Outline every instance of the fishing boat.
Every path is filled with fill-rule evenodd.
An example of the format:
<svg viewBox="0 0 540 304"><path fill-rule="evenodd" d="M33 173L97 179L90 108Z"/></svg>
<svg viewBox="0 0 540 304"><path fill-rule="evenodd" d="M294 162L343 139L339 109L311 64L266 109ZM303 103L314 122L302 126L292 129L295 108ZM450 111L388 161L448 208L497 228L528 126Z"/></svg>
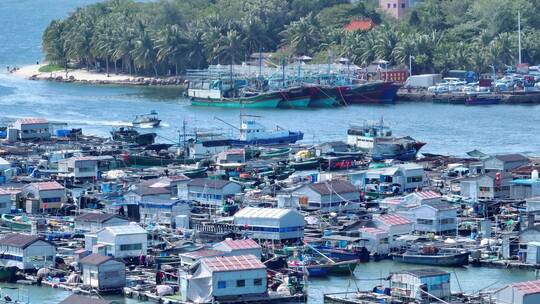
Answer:
<svg viewBox="0 0 540 304"><path fill-rule="evenodd" d="M318 108L328 108L332 107L339 106L339 102L337 101L338 89L332 86L312 86L311 89L311 97L309 107Z"/></svg>
<svg viewBox="0 0 540 304"><path fill-rule="evenodd" d="M247 84L242 80L232 80L232 85L230 80L219 79L209 80L206 79L196 80L191 79L188 83L187 95L190 99L193 106L203 106L233 108L277 108L282 100L283 96L280 92L276 91L261 92L259 91L252 91L247 88ZM188 78L190 77L188 73Z"/></svg>
<svg viewBox="0 0 540 304"><path fill-rule="evenodd" d="M206 176L206 172L208 171L208 167L203 167L199 168L192 168L183 170L178 172L179 173L184 175L189 178L201 178Z"/></svg>
<svg viewBox="0 0 540 304"><path fill-rule="evenodd" d="M420 249L410 249L401 254L397 254L393 255L393 260L402 263L436 266L455 267L460 267L468 264L470 252L466 250L442 249L431 246L427 246Z"/></svg>
<svg viewBox="0 0 540 304"><path fill-rule="evenodd" d="M122 127L112 130L111 133L112 139L116 141L120 141L130 143L134 143L141 146L145 146L153 144L155 139L157 135L156 133L146 133L142 134L140 133L132 127Z"/></svg>
<svg viewBox="0 0 540 304"><path fill-rule="evenodd" d="M347 144L355 147L362 151L365 151L370 153L374 161L378 161L388 159L396 159L406 161L414 159L419 151L425 144L410 137L394 137L390 128L384 124L383 118L377 122L367 122L362 125L352 125L347 131Z"/></svg>
<svg viewBox="0 0 540 304"><path fill-rule="evenodd" d="M6 214L2 214L1 218L2 222L3 225L13 230L26 231L30 231L31 229L32 221L25 216L17 215Z"/></svg>
<svg viewBox="0 0 540 304"><path fill-rule="evenodd" d="M266 127L259 123L254 118L259 116L247 115L241 115L241 123L239 128L225 121L218 119L230 126L239 130L239 138L213 139L202 141L203 146L225 146L236 147L253 146L276 145L292 144L303 139L304 133L300 131L292 131L286 130L278 126L271 130L266 129Z"/></svg>
<svg viewBox="0 0 540 304"><path fill-rule="evenodd" d="M417 141L410 137L405 137L401 138L380 138L375 140L375 144L373 149L371 152L372 159L375 161L379 161L387 159L395 159L403 161L409 161L415 159L417 154L421 148L425 145L425 143Z"/></svg>
<svg viewBox="0 0 540 304"><path fill-rule="evenodd" d="M292 150L291 148L278 148L276 149L272 149L264 151L262 151L259 157L262 158L270 158L279 157L288 156Z"/></svg>
<svg viewBox="0 0 540 304"><path fill-rule="evenodd" d="M141 128L154 128L159 126L161 121L158 117L156 111L152 110L149 114L146 114L136 115L134 121L133 119L132 124L134 127Z"/></svg>
<svg viewBox="0 0 540 304"><path fill-rule="evenodd" d="M289 161L288 165L290 166L289 167L298 171L305 170L310 170L317 169L320 165L320 158L309 158L309 159Z"/></svg>
<svg viewBox="0 0 540 304"><path fill-rule="evenodd" d="M280 90L280 94L282 98L279 104L279 108L306 108L310 104L312 91L310 87L300 86L302 87L292 87Z"/></svg>
<svg viewBox="0 0 540 304"><path fill-rule="evenodd" d="M465 105L490 105L499 104L501 101L501 96L488 92L468 92L466 96L465 103Z"/></svg>
<svg viewBox="0 0 540 304"><path fill-rule="evenodd" d="M338 101L345 105L360 104L369 104L392 103L394 102L399 88L400 87L392 82L378 81L372 81L364 83L337 87L337 97Z"/></svg>

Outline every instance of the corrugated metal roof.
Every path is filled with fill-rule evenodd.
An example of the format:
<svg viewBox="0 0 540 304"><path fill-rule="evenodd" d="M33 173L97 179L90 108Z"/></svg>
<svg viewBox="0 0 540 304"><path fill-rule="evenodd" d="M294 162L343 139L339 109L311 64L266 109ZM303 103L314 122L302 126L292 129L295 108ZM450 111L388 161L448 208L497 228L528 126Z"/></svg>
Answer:
<svg viewBox="0 0 540 304"><path fill-rule="evenodd" d="M266 269L266 267L258 258L253 255L242 255L238 256L232 256L214 257L201 259L201 263L202 263L208 267L210 271L215 272L219 272L238 271L245 270Z"/></svg>
<svg viewBox="0 0 540 304"><path fill-rule="evenodd" d="M515 283L511 284L510 286L518 290L520 293L525 294L533 294L540 293L540 280L536 280L534 281L530 281Z"/></svg>
<svg viewBox="0 0 540 304"><path fill-rule="evenodd" d="M29 184L34 187L40 191L55 190L62 190L66 189L62 185L55 181L52 181L48 182L36 182Z"/></svg>
<svg viewBox="0 0 540 304"><path fill-rule="evenodd" d="M331 180L333 181L315 183L308 185L311 189L322 195L328 195L332 193L344 194L345 193L358 192L354 185L347 181L335 180Z"/></svg>
<svg viewBox="0 0 540 304"><path fill-rule="evenodd" d="M222 242L222 243L234 250L249 249L260 249L261 247L259 244L252 239L247 239L237 240L227 239Z"/></svg>
<svg viewBox="0 0 540 304"><path fill-rule="evenodd" d="M240 217L259 218L267 218L278 219L283 217L289 213L294 211L290 209L274 208L262 208L250 207L246 207L237 212L235 215L236 218Z"/></svg>
<svg viewBox="0 0 540 304"><path fill-rule="evenodd" d="M411 224L412 222L406 218L402 216L393 214L386 214L380 216L376 218L375 219L389 226L396 225L400 225Z"/></svg>
<svg viewBox="0 0 540 304"><path fill-rule="evenodd" d="M103 229L105 229L116 235L137 234L143 233L147 233L145 229L144 229L140 226L137 224L131 223L128 225L122 225L107 227Z"/></svg>
<svg viewBox="0 0 540 304"><path fill-rule="evenodd" d="M95 266L103 264L103 263L113 259L112 257L93 253L89 255L80 260L81 265L82 264L91 265L95 265Z"/></svg>
<svg viewBox="0 0 540 304"><path fill-rule="evenodd" d="M48 120L43 118L23 118L17 120L16 123L23 124L47 124L48 122Z"/></svg>
<svg viewBox="0 0 540 304"><path fill-rule="evenodd" d="M24 249L33 243L41 239L40 237L33 235L24 234L18 233L11 233L6 235L0 239L0 245L4 245L16 247Z"/></svg>
<svg viewBox="0 0 540 304"><path fill-rule="evenodd" d="M423 191L413 192L412 195L414 195L420 198L421 199L433 199L442 198L442 196L438 193L434 191L428 190L427 191Z"/></svg>

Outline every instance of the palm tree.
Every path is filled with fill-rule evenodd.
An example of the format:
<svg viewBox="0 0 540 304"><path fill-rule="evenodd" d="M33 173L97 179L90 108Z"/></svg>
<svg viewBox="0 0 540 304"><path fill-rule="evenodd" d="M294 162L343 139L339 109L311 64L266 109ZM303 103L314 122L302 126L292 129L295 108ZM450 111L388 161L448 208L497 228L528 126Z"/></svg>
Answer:
<svg viewBox="0 0 540 304"><path fill-rule="evenodd" d="M183 34L183 32L179 25L175 24L166 27L162 29L157 33L157 37L154 41L157 52L157 58L156 58L158 62L165 62L169 64L173 64L175 67L175 75L178 76L178 65L180 62L184 53L185 42L186 40Z"/></svg>
<svg viewBox="0 0 540 304"><path fill-rule="evenodd" d="M46 29L43 35L43 48L46 53L46 59L52 63L58 64L64 66L67 73L67 67L68 57L67 50L65 46L64 27L64 23L59 20L53 20Z"/></svg>
<svg viewBox="0 0 540 304"><path fill-rule="evenodd" d="M502 65L512 64L514 60L515 56L514 55L517 48L513 47L516 45L511 34L507 33L500 33L490 44L490 54L492 59L495 64Z"/></svg>
<svg viewBox="0 0 540 304"><path fill-rule="evenodd" d="M308 55L310 51L314 49L319 45L321 38L321 34L319 30L318 22L311 12L306 16L301 18L297 21L291 22L281 33L283 38L282 43L288 46L298 55Z"/></svg>
<svg viewBox="0 0 540 304"><path fill-rule="evenodd" d="M154 75L157 77L158 76L157 63L157 51L155 47L153 39L151 37L149 32L145 28L139 33L139 37L135 40L134 48L130 53L136 66L140 68L145 69L152 67L154 71Z"/></svg>
<svg viewBox="0 0 540 304"><path fill-rule="evenodd" d="M226 60L229 59L230 61L230 69L231 85L232 83L233 71L232 67L236 60L241 57L242 51L242 39L239 33L235 30L229 30L225 36L221 37L216 46L214 52L217 56Z"/></svg>
<svg viewBox="0 0 540 304"><path fill-rule="evenodd" d="M271 39L267 36L267 32L259 18L252 15L249 16L241 20L240 27L242 39L242 43L246 46L246 50L248 54L252 54L259 51L272 43Z"/></svg>
<svg viewBox="0 0 540 304"><path fill-rule="evenodd" d="M393 61L392 54L398 43L398 39L395 28L384 25L381 25L373 31L369 32L373 35L375 35L375 44L374 44L376 56L380 59L391 61Z"/></svg>

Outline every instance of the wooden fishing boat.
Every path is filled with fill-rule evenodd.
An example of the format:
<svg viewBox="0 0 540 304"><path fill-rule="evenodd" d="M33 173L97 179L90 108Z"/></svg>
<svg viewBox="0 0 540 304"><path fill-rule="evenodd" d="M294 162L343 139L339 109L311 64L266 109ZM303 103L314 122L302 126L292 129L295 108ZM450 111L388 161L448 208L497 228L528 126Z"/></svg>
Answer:
<svg viewBox="0 0 540 304"><path fill-rule="evenodd" d="M27 218L25 216L6 214L2 214L1 218L3 225L13 230L24 231L30 231L32 222Z"/></svg>
<svg viewBox="0 0 540 304"><path fill-rule="evenodd" d="M470 252L465 250L441 250L432 246L422 248L422 250L409 250L401 254L397 254L393 255L393 260L398 262L412 264L449 267L460 267L468 264Z"/></svg>
<svg viewBox="0 0 540 304"><path fill-rule="evenodd" d="M262 151L259 157L262 158L270 158L279 157L288 156L292 150L291 148L280 148L278 149L272 149L264 151Z"/></svg>
<svg viewBox="0 0 540 304"><path fill-rule="evenodd" d="M290 161L288 166L298 171L299 170L311 170L316 169L319 167L320 163L320 159L318 158L312 158L308 159L299 161Z"/></svg>

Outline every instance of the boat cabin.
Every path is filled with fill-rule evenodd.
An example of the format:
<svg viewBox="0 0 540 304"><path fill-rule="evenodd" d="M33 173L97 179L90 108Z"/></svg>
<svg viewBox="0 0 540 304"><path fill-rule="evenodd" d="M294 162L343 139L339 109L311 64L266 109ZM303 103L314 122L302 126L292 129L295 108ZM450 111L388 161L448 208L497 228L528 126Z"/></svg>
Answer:
<svg viewBox="0 0 540 304"><path fill-rule="evenodd" d="M281 129L282 128L276 127L273 131L268 131L263 125L256 121L252 119L243 119L241 123L240 132L240 140L245 141L249 141L266 140L275 138L288 137L289 135L289 131Z"/></svg>

